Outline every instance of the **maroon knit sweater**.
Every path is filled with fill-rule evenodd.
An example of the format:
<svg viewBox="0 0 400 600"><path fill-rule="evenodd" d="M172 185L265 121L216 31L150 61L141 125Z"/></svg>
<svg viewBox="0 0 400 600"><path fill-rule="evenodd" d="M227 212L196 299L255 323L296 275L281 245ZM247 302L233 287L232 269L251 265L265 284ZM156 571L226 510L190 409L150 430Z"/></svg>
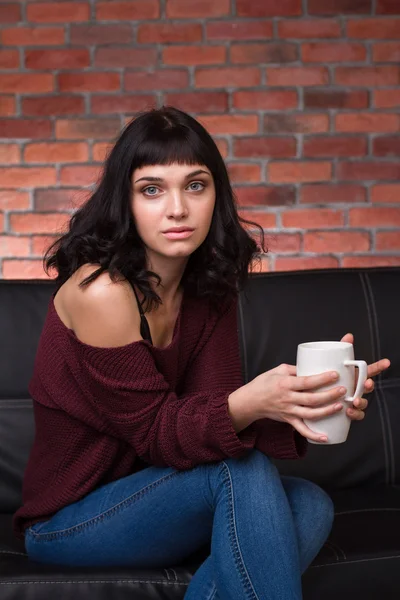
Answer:
<svg viewBox="0 0 400 600"><path fill-rule="evenodd" d="M234 429L228 411L228 395L243 384L240 359L236 312L238 300L227 302L219 312L212 309L209 301L191 296L185 292L170 346L159 349L145 339L115 348L100 348L83 343L60 319L55 309L52 295L39 343L29 390L33 400L36 434L23 481L23 505L15 513L13 523L16 537L23 540L25 528L34 523L48 519L63 507L78 500L100 486L138 471L150 465L173 467L180 470L190 469L199 464L240 456L255 447L267 455L278 458L299 458L305 455L308 443L290 424L266 419L258 420L237 434Z"/></svg>

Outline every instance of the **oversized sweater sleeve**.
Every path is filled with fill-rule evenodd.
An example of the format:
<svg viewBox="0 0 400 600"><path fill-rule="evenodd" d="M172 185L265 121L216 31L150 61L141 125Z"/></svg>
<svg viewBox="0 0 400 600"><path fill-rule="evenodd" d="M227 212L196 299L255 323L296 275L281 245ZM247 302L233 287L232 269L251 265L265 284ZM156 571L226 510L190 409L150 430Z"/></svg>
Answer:
<svg viewBox="0 0 400 600"><path fill-rule="evenodd" d="M237 317L237 299L235 299L224 316L218 323L216 329L203 350L193 363L187 374L185 391L192 393L200 390L205 393L218 389L228 395L244 384L239 349L239 337ZM239 433L239 437L247 436L250 431L252 436L256 433L254 447L270 457L281 459L294 459L301 458L305 455L308 448L308 441L288 423L265 418L257 421ZM207 356L213 356L212 368L206 364ZM229 344L225 343L229 331Z"/></svg>

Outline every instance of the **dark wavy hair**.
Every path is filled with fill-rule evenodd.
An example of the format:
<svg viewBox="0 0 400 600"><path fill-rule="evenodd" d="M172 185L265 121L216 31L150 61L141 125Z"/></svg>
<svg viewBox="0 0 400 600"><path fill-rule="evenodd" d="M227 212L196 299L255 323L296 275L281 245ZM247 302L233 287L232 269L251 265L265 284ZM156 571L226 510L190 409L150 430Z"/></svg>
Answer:
<svg viewBox="0 0 400 600"><path fill-rule="evenodd" d="M145 165L194 164L204 164L211 172L214 180L216 196L215 206L210 229L205 240L190 256L181 281L184 286L197 296L208 296L212 301L240 291L244 286L248 273L260 259L259 251L266 252L264 245L264 233L261 225L241 218L237 213L234 195L223 158L211 136L201 124L187 113L170 106L164 106L159 109L152 109L141 113L123 129L105 162L102 176L95 190L85 203L78 208L69 221L68 231L61 235L46 251L43 259L44 269L47 274L50 268L55 268L58 274L55 279L57 290L81 266L86 263L99 264L99 268L81 282L81 286L87 286L103 272L107 271L114 283L122 277L138 287L144 296L146 310L151 309L154 303L159 304L161 300L150 284L150 277L161 283L160 275L146 269L146 248L136 229L131 207L132 187L131 177L134 170ZM242 225L242 223L258 228L260 235L260 246Z"/></svg>

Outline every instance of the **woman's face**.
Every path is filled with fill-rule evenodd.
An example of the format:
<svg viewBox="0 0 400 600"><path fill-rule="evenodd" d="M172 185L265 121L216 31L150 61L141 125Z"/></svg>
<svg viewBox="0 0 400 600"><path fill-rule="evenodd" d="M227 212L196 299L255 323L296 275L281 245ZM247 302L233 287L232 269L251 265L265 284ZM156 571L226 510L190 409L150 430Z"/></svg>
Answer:
<svg viewBox="0 0 400 600"><path fill-rule="evenodd" d="M215 188L212 174L206 166L200 164L196 165L183 165L175 163L170 165L149 165L134 170L132 176L132 187L133 191L132 210L138 232L149 252L171 257L188 257L203 243L210 229L215 203ZM172 228L190 228L192 232L184 234L175 234L166 232Z"/></svg>

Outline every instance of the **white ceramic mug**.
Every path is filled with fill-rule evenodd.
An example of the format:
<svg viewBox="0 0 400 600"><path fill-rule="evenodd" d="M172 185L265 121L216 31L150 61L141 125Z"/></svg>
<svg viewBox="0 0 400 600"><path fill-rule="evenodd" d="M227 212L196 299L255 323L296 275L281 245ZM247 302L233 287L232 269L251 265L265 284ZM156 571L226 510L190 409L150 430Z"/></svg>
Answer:
<svg viewBox="0 0 400 600"><path fill-rule="evenodd" d="M329 371L337 371L340 377L332 384L322 386L314 391L322 391L336 387L343 386L347 391L344 397L332 401L332 405L340 401L344 408L339 412L317 420L310 420L304 419L304 423L313 431L327 436L329 442L317 442L312 440L308 442L321 445L342 443L346 441L352 420L345 414L349 403L354 401L356 397L361 397L364 390L364 386L367 379L367 363L362 360L354 360L354 346L348 342L325 341L300 343L297 349L297 376L306 376L318 374ZM355 391L355 367L359 368L359 373L356 390Z"/></svg>

